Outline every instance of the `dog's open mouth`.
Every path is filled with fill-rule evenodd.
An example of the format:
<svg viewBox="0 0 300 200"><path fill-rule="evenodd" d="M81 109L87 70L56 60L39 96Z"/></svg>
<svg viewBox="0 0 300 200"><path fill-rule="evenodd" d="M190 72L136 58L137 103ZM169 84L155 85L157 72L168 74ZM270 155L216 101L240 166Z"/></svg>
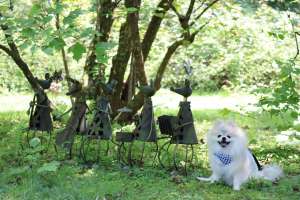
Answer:
<svg viewBox="0 0 300 200"><path fill-rule="evenodd" d="M228 141L218 141L218 142L221 146L222 147L224 148L225 147L231 143Z"/></svg>

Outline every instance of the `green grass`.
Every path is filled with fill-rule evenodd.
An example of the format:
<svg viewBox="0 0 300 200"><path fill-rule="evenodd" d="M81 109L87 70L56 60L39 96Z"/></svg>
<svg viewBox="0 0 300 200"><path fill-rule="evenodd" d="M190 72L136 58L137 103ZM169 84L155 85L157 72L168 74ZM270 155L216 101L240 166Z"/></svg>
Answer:
<svg viewBox="0 0 300 200"><path fill-rule="evenodd" d="M263 164L272 162L280 164L284 169L286 176L278 182L274 183L258 180L254 180L243 186L241 191L237 192L222 183L210 184L199 182L194 177L201 175L209 175L210 171L207 160L207 154L205 145L198 145L197 156L198 160L196 168L189 168L187 176L180 175L172 176L171 171L157 166L151 167L152 160L150 147L146 148L145 166L129 168L119 166L115 157L115 147L111 146L108 157L102 156L101 162L90 166L85 165L76 157L71 160L64 160L62 150L58 159L51 145L49 152L41 154L25 146L25 130L28 118L24 112L0 112L0 199L26 199L30 200L39 199L117 199L125 200L146 199L218 199L222 200L231 199L244 200L269 199L300 199L300 153L299 146L293 145L278 144L275 139L279 132L292 126L292 120L286 116L278 117L271 117L267 114L261 114L253 113L246 116L227 110L194 110L194 115L196 128L199 139L203 138L215 119L233 119L247 131L249 135L250 146ZM60 165L57 171L38 173L37 171L44 163L48 163L54 160L58 160ZM177 110L164 110L156 108L156 115L167 114L176 114ZM136 144L134 148L136 156L141 145ZM56 129L62 125L55 123ZM76 141L78 146L80 141L79 136Z"/></svg>

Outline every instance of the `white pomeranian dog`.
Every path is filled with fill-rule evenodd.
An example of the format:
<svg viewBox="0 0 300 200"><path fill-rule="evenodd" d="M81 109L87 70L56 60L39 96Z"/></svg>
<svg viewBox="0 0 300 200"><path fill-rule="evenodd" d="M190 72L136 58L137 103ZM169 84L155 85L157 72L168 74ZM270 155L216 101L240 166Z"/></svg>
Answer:
<svg viewBox="0 0 300 200"><path fill-rule="evenodd" d="M202 177L197 177L198 180L203 181L208 181L212 183L218 181L223 180L227 184L233 187L234 190L240 190L242 184L246 182L252 178L262 178L267 180L274 181L278 179L283 176L283 171L279 166L275 165L267 165L262 167L259 163L256 158L251 152L248 148L247 136L243 130L237 126L234 122L230 121L217 121L213 127L208 133L207 136L208 152L209 160L212 171L212 175L208 178Z"/></svg>

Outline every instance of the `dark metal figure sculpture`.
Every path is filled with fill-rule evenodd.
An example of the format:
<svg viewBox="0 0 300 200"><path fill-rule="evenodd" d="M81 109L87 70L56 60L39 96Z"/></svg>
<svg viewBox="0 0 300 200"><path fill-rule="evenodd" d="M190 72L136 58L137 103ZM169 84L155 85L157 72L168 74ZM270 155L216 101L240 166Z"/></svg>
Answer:
<svg viewBox="0 0 300 200"><path fill-rule="evenodd" d="M51 103L46 94L36 93L35 94L33 100L30 104L29 113L30 116L29 121L29 128L30 130L41 131L45 131L49 132L53 129L52 123L51 112L52 110L50 105Z"/></svg>
<svg viewBox="0 0 300 200"><path fill-rule="evenodd" d="M92 139L96 139L98 144L97 158L97 162L99 161L100 147L100 141L102 140L106 140L107 142L107 146L106 153L108 153L109 144L108 141L112 139L112 132L110 116L111 112L111 109L108 97L104 96L101 96L97 99L95 111L93 119L86 132L85 138L82 139L81 152L82 158L83 156L84 161L87 161L86 154L89 144ZM106 95L112 95L114 91L114 88L117 83L117 81L113 80L111 82L106 84L102 83L101 87L103 91Z"/></svg>
<svg viewBox="0 0 300 200"><path fill-rule="evenodd" d="M51 138L51 132L53 128L52 122L51 111L52 111L51 107L51 103L46 93L36 92L34 95L33 101L30 102L30 106L28 111L29 117L29 126L28 130L39 131L45 131L49 133L50 135L50 140ZM61 72L56 72L56 70L52 76L48 73L45 74L45 79L38 79L36 78L41 87L45 90L50 88L52 82L54 81L58 81L62 79ZM27 141L29 141L29 134L27 131Z"/></svg>
<svg viewBox="0 0 300 200"><path fill-rule="evenodd" d="M134 133L136 140L144 142L142 148L141 155L139 162L141 165L143 162L143 160L145 148L146 143L150 142L155 144L156 150L155 148L155 153L154 160L154 162L156 158L158 153L158 149L157 136L155 122L153 108L152 100L151 98L155 93L156 91L154 87L153 80L151 80L149 85L147 85L139 87L140 92L141 91L145 98L143 108L140 115L138 118L137 125L135 130Z"/></svg>
<svg viewBox="0 0 300 200"><path fill-rule="evenodd" d="M121 127L121 131L117 132L116 133L116 145L118 146L117 153L117 158L119 163L127 165L132 165L132 158L131 156L132 146L135 139L135 134L134 136L133 132L123 131ZM128 113L132 112L132 110L126 107L122 107L124 108L118 109L119 114L116 118L116 119L123 113ZM129 144L128 151L127 150L125 146L127 144Z"/></svg>
<svg viewBox="0 0 300 200"><path fill-rule="evenodd" d="M182 144L198 144L198 141L194 126L194 122L190 106L190 102L187 101L187 98L192 94L192 90L190 86L190 81L186 79L185 82L185 86L180 88L171 88L171 92L172 91L184 97L184 101L181 101L179 105L180 108L177 117L177 126L175 129L171 139L171 142L177 144L175 143Z"/></svg>
<svg viewBox="0 0 300 200"><path fill-rule="evenodd" d="M143 144L140 158L138 161L139 165L143 163L143 160L146 143L155 143L156 147L154 159L155 160L157 156L158 152L158 148L157 139L158 141L156 130L153 110L153 106L151 98L156 92L152 81L151 79L150 85L146 85L139 87L140 92L141 91L145 98L143 108L140 115L136 115L135 122L136 127L133 132L125 132L121 131L116 133L116 140L118 143L118 161L122 160L122 162L126 164L133 165L132 155L131 154L131 150L135 141L139 141L143 142ZM125 108L119 110L120 114L123 112L131 112L131 110L125 107ZM129 144L128 150L126 152L125 143ZM124 155L127 155L127 162L124 156Z"/></svg>
<svg viewBox="0 0 300 200"><path fill-rule="evenodd" d="M139 118L138 124L135 132L137 139L138 140L146 142L156 142L157 140L156 130L154 116L153 110L153 106L151 98L155 93L155 90L153 86L153 82L152 80L150 85L142 86L139 88L140 90L143 94L145 98L143 108L141 114Z"/></svg>
<svg viewBox="0 0 300 200"><path fill-rule="evenodd" d="M191 147L192 153L190 161L192 161L194 157L194 150L193 145L198 144L198 141L194 125L193 117L190 106L190 102L186 100L192 93L192 89L190 85L190 81L187 79L185 79L185 83L183 87L177 88L171 88L171 92L172 91L184 97L184 101L181 101L179 105L179 111L177 116L173 116L163 115L158 118L159 126L161 133L168 136L169 140L163 144L159 152L158 158L161 165L164 167L161 157L163 151L169 152L170 145L175 144L175 147L173 153L173 163L176 170L178 169L178 165L176 159L177 155L178 145L185 145L186 150L185 159L184 165L185 173L187 173L187 169L188 155L188 148ZM166 145L168 147L165 149Z"/></svg>

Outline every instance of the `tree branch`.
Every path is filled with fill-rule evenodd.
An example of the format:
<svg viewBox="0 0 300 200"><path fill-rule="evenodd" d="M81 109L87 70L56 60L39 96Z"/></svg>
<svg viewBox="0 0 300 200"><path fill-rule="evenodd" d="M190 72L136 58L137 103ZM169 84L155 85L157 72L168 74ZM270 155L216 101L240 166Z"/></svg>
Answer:
<svg viewBox="0 0 300 200"><path fill-rule="evenodd" d="M189 20L193 11L195 2L195 0L191 0L190 4L185 16L186 16L187 20Z"/></svg>
<svg viewBox="0 0 300 200"><path fill-rule="evenodd" d="M14 61L16 64L21 70L30 84L34 91L43 94L44 92L37 81L34 77L27 64L22 58L15 43L14 42L12 35L9 32L9 27L5 24L0 24L0 27L4 33L6 41L9 47L10 48L4 47L6 46L1 45L1 49L7 53ZM4 17L3 16L1 12L0 14L0 18Z"/></svg>
<svg viewBox="0 0 300 200"><path fill-rule="evenodd" d="M161 81L162 79L167 66L172 56L175 52L179 46L181 46L184 42L186 40L182 39L177 41L176 41L171 45L169 46L167 51L157 71L154 83L154 86L156 90L159 90L161 86Z"/></svg>
<svg viewBox="0 0 300 200"><path fill-rule="evenodd" d="M142 47L140 39L139 29L138 25L139 17L139 12L138 12L141 2L140 0L125 0L125 3L126 7L132 7L137 8L137 11L128 13L127 18L127 20L129 23L130 36L132 49L133 63L134 68L136 69L137 75L139 81L142 85L146 85L147 83L147 79L144 68L144 60L142 51Z"/></svg>
<svg viewBox="0 0 300 200"><path fill-rule="evenodd" d="M65 49L63 46L61 50L62 57L64 68L66 75L66 77L70 77L69 69ZM60 17L58 12L56 15L56 20L55 22L56 28L59 32L60 30ZM67 78L66 80L67 80L68 89L70 90L71 89L71 85L72 85L70 81L71 80ZM74 101L70 95L70 99L72 106L74 103ZM56 4L57 6L60 2L60 0L56 0Z"/></svg>
<svg viewBox="0 0 300 200"><path fill-rule="evenodd" d="M195 17L193 21L193 22L190 23L190 26L193 26L196 22L198 20L205 14L207 10L208 10L215 4L219 1L221 0L214 0L206 6L200 13L200 14Z"/></svg>
<svg viewBox="0 0 300 200"><path fill-rule="evenodd" d="M293 59L295 61L297 58L300 52L299 48L298 37L296 36L300 35L299 32L295 31L294 23L293 22L289 14L288 13L288 17L292 27L293 35L294 33L294 38L296 46L296 53Z"/></svg>
<svg viewBox="0 0 300 200"><path fill-rule="evenodd" d="M142 50L144 59L144 63L147 60L150 50L155 39L158 31L160 27L161 23L164 18L165 13L169 10L170 6L169 5L174 1L172 0L161 0L158 4L156 11L154 13L148 26L142 42Z"/></svg>
<svg viewBox="0 0 300 200"><path fill-rule="evenodd" d="M112 97L111 98L111 105L114 113L118 108L122 107L121 96L123 85L124 80L124 76L130 56L132 49L130 39L129 26L127 21L121 25L119 33L119 40L118 47L116 55L113 56L112 61L112 66L111 68L109 80L111 81L113 79L119 82L117 84L115 87L115 91Z"/></svg>
<svg viewBox="0 0 300 200"><path fill-rule="evenodd" d="M106 1L101 0L97 0L97 9L96 26L96 30L98 34L95 34L93 39L91 42L87 56L85 66L85 72L87 72L89 76L90 82L92 82L91 69L98 64L96 61L96 56L95 52L97 43L100 42L107 42L108 40L112 25L114 20L113 17L113 12L116 7L116 4L110 0L104 0Z"/></svg>
<svg viewBox="0 0 300 200"><path fill-rule="evenodd" d="M7 47L1 44L0 45L0 49L4 51L7 55L11 56L12 55L10 49Z"/></svg>

